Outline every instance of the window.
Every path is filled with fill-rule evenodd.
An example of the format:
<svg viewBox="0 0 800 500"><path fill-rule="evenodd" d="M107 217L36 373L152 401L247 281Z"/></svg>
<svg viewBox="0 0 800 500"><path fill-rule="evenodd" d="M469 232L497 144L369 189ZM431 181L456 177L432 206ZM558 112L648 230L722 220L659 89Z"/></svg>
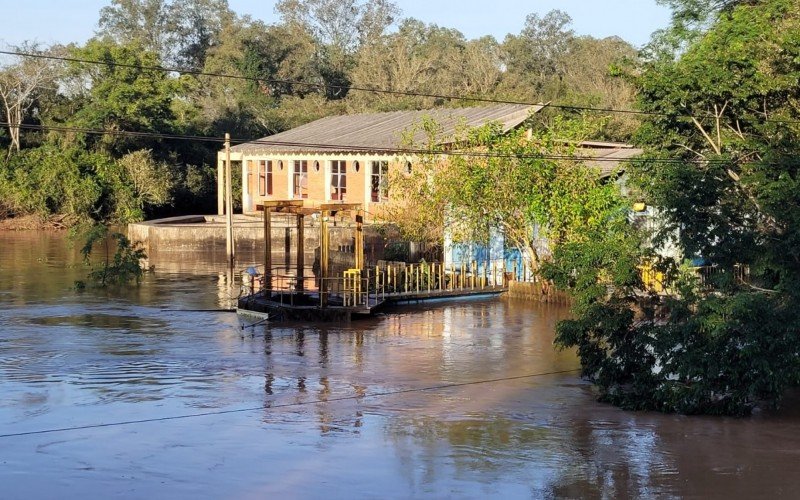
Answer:
<svg viewBox="0 0 800 500"><path fill-rule="evenodd" d="M409 161L407 161L405 165L405 170L406 174L411 174L412 172L412 163Z"/></svg>
<svg viewBox="0 0 800 500"><path fill-rule="evenodd" d="M388 197L388 161L373 161L371 164L371 202L378 202L385 201Z"/></svg>
<svg viewBox="0 0 800 500"><path fill-rule="evenodd" d="M247 166L247 172L246 176L247 180L246 192L251 195L254 193L254 178L253 180L254 172L254 164L253 160L247 160L246 164Z"/></svg>
<svg viewBox="0 0 800 500"><path fill-rule="evenodd" d="M295 160L293 163L293 198L298 199L304 199L308 198L308 161L304 160Z"/></svg>
<svg viewBox="0 0 800 500"><path fill-rule="evenodd" d="M360 163L357 161L355 161L353 165L355 171L357 174L360 170Z"/></svg>
<svg viewBox="0 0 800 500"><path fill-rule="evenodd" d="M330 186L331 200L343 201L345 199L346 191L346 162L342 160L331 161L331 177Z"/></svg>
<svg viewBox="0 0 800 500"><path fill-rule="evenodd" d="M262 196L273 195L273 178L272 161L261 160L259 164L259 195Z"/></svg>

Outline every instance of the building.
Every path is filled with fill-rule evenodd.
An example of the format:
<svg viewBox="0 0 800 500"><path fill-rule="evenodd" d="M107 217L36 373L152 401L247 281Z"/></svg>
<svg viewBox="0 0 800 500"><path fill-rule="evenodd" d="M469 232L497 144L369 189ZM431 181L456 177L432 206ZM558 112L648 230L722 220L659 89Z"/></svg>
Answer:
<svg viewBox="0 0 800 500"><path fill-rule="evenodd" d="M391 198L390 176L396 171L413 169L413 155L408 154L409 147L426 143L426 135L419 126L427 117L441 126L436 135L443 138L436 146L445 148L456 139L458 131L465 127L479 127L491 122L499 123L505 132L522 126L531 115L541 110L545 105L501 104L478 107L403 111L335 116L320 119L284 132L231 147L231 162L240 162L242 169L242 207L245 214L256 214L258 205L267 201L288 200L304 200L307 207L317 207L322 204L339 202L362 205L366 214L381 214L381 205ZM595 158L585 164L597 167L604 177L619 171L619 163L640 154L641 150L625 144L587 141L581 144L578 156ZM445 262L501 262L508 258L502 237L498 236L489 248L478 245L452 245L445 236ZM223 213L222 194L225 151L218 153L219 213Z"/></svg>
<svg viewBox="0 0 800 500"><path fill-rule="evenodd" d="M263 201L299 199L306 200L309 206L333 202L362 203L367 213L378 213L381 205L391 197L388 180L391 172L396 169L410 169L414 167L402 152L412 144L424 143L425 133L417 129L425 118L434 119L442 128L438 136L452 139L460 127L479 127L491 122L499 122L506 131L522 125L530 115L542 109L541 105L502 104L480 107L387 112L327 117L278 134L231 147L231 162L242 162L242 205L244 213L255 213L257 205ZM219 207L222 214L222 175L226 154L223 150L218 154L219 178ZM447 146L447 138L438 146Z"/></svg>

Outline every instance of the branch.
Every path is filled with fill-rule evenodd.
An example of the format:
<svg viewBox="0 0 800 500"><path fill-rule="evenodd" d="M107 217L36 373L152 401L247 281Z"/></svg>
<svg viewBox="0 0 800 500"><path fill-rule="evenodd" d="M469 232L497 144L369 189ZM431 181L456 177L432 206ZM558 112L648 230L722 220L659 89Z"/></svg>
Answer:
<svg viewBox="0 0 800 500"><path fill-rule="evenodd" d="M700 123L695 117L692 117L692 121L708 142L715 151L717 155L721 155L721 150L720 145L716 144Z"/></svg>

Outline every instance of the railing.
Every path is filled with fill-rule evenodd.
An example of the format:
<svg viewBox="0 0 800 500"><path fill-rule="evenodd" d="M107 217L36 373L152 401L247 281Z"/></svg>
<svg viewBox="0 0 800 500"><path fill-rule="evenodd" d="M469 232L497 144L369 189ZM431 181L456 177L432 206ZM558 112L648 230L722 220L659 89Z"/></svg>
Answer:
<svg viewBox="0 0 800 500"><path fill-rule="evenodd" d="M736 284L740 284L749 282L749 267L740 264L734 266L732 270L716 266L704 266L692 267L691 269L698 278L700 288L704 290L708 290L713 288L713 281L724 275L730 275ZM646 289L656 293L671 293L673 282L662 272L655 269L650 264L643 264L640 268L643 283Z"/></svg>
<svg viewBox="0 0 800 500"><path fill-rule="evenodd" d="M351 269L344 272L342 277L318 278L304 276L301 288L297 275L272 274L269 284L264 283L264 275L252 278L253 287L251 293L258 292L273 295L272 300L291 305L311 305L309 298L314 297L314 305L326 307L372 308L387 300L408 298L410 300L441 295L488 291L496 291L505 286L507 277L501 264L480 266L475 263L446 266L440 263L427 262L413 264L391 263L362 270Z"/></svg>

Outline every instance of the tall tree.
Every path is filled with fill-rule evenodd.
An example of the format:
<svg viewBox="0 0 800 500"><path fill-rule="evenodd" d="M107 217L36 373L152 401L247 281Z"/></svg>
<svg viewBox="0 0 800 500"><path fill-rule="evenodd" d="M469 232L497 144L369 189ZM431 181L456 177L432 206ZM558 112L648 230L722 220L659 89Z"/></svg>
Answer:
<svg viewBox="0 0 800 500"><path fill-rule="evenodd" d="M0 101L3 105L3 112L10 138L10 150L19 152L21 147L20 132L20 125L29 117L29 113L36 103L37 97L47 90L54 90L57 85L58 76L62 69L62 65L52 60L23 57L19 57L15 62L0 67ZM33 44L25 44L13 48L14 51L46 55L47 51L42 50Z"/></svg>
<svg viewBox="0 0 800 500"><path fill-rule="evenodd" d="M401 24L397 33L390 34L361 49L358 55L358 63L351 74L355 86L413 93L490 96L501 76L500 52L497 42L491 37L468 41L459 31L432 25L427 25L415 19L406 19ZM348 97L356 110L422 108L443 104L431 98L364 92L359 92ZM447 103L458 105L463 102Z"/></svg>
<svg viewBox="0 0 800 500"><path fill-rule="evenodd" d="M101 9L98 24L98 35L103 38L107 38L121 44L135 43L144 49L159 55L162 60L167 60L165 56L168 50L169 39L174 31L173 19L170 13L169 0L111 0L111 4Z"/></svg>
<svg viewBox="0 0 800 500"><path fill-rule="evenodd" d="M75 98L81 101L80 109L71 117L67 118L71 124L87 128L111 131L120 130L138 132L168 133L173 127L174 115L171 106L176 88L175 80L162 71L138 68L158 65L157 54L143 50L139 45L121 45L92 39L85 47L73 50L72 55L76 58L113 63L108 65L72 63L73 77L83 84L82 93ZM151 140L115 136L111 134L96 138L86 138L88 142L97 144L116 152L122 153L154 145Z"/></svg>
<svg viewBox="0 0 800 500"><path fill-rule="evenodd" d="M524 27L519 35L508 35L503 44L508 77L507 86L514 88L522 96L543 101L551 99L557 95L561 87L564 70L564 56L574 35L570 27L572 20L568 14L559 10L553 10L541 17L537 13L527 16Z"/></svg>
<svg viewBox="0 0 800 500"><path fill-rule="evenodd" d="M233 15L228 6L227 0L112 0L111 4L101 9L98 25L98 36L123 44L135 43L147 50L158 54L161 62L168 65L177 65L188 70L198 70L202 68L208 50L217 43L222 25L230 20Z"/></svg>
<svg viewBox="0 0 800 500"><path fill-rule="evenodd" d="M586 233L605 227L607 219L621 207L622 200L615 185L604 181L598 170L572 161L551 158L576 155L576 143L590 136L598 125L589 119L556 123L551 129L534 131L531 137L522 129L505 133L497 123L476 129L459 131L456 145L461 154L445 156L434 153L420 157L410 173L398 173L392 177L393 202L387 207L387 217L400 222L400 226L411 239L441 241L445 225L455 243L486 242L493 231L501 231L509 245L519 250L530 268L537 270L555 248L566 243L583 240ZM437 151L441 142L438 125L428 120L419 125L427 137L425 147Z"/></svg>
<svg viewBox="0 0 800 500"><path fill-rule="evenodd" d="M349 73L355 62L355 54L360 46L371 43L381 36L395 21L400 11L396 5L388 0L366 2L362 0L281 0L276 5L276 10L286 24L300 26L314 37L318 45L316 60L318 70L327 85L327 94L330 99L340 99L346 96L350 80Z"/></svg>

